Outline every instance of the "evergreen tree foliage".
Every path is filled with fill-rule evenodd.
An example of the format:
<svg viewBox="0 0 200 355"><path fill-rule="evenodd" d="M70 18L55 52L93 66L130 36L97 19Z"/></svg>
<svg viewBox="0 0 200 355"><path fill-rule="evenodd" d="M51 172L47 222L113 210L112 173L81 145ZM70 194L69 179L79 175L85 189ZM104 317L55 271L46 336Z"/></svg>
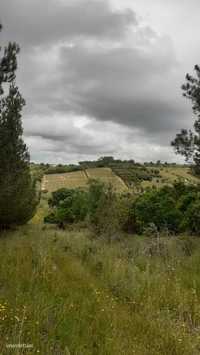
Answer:
<svg viewBox="0 0 200 355"><path fill-rule="evenodd" d="M15 79L15 74L17 67L17 55L19 52L19 46L15 43L9 43L7 47L4 48L4 52L2 58L0 58L0 94L1 96L4 92L3 87L3 83L12 83ZM0 23L0 31L2 30L2 26ZM2 48L0 46L0 52Z"/></svg>
<svg viewBox="0 0 200 355"><path fill-rule="evenodd" d="M194 131L190 130L182 129L180 133L177 134L175 138L172 142L172 146L174 147L176 153L181 155L185 157L186 161L192 160L195 165L194 169L196 174L200 174L200 66L196 65L194 69L195 71L195 76L187 74L186 77L186 83L182 87L183 92L183 96L190 100L191 100L192 106L193 111L197 118L194 123Z"/></svg>
<svg viewBox="0 0 200 355"><path fill-rule="evenodd" d="M29 164L30 160L28 150L22 138L23 131L21 117L21 112L25 102L20 93L15 83L15 73L17 66L17 60L16 56L19 50L18 46L15 44L9 44L7 48L5 49L3 58L0 61L0 125L0 227L7 227L11 225L22 224L29 220L33 214L36 204L35 189L31 177ZM9 86L7 95L3 95L3 83L8 83Z"/></svg>

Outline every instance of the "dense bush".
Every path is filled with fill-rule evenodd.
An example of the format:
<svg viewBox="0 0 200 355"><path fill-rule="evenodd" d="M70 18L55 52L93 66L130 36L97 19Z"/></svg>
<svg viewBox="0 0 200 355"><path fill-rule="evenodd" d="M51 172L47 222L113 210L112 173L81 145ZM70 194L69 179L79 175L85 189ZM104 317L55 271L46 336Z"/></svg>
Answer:
<svg viewBox="0 0 200 355"><path fill-rule="evenodd" d="M173 189L169 187L165 187L159 190L153 190L148 191L138 198L134 206L135 218L136 224L139 232L142 232L146 227L152 223L159 229L167 228L172 231L177 232L182 215L178 209L176 205L176 198L173 193Z"/></svg>
<svg viewBox="0 0 200 355"><path fill-rule="evenodd" d="M53 208L49 215L45 217L44 221L47 223L56 223L62 225L65 223L72 223L82 221L84 220L88 212L88 196L86 192L79 189L60 189L52 194L52 198L49 201L49 206Z"/></svg>
<svg viewBox="0 0 200 355"><path fill-rule="evenodd" d="M68 197L74 193L74 190L63 188L60 189L54 192L52 192L52 196L48 201L49 206L52 207L58 207L61 201L63 201Z"/></svg>
<svg viewBox="0 0 200 355"><path fill-rule="evenodd" d="M78 189L61 189L52 193L52 197L48 201L50 207L50 211L49 215L45 217L44 221L47 223L53 223L62 226L68 223L80 222L85 220L95 233L97 235L105 235L108 237L116 237L120 231L128 231L132 230L133 219L131 216L131 211L132 199L130 196L120 195L115 193L110 185L107 186L100 182L99 181L91 180L87 191Z"/></svg>
<svg viewBox="0 0 200 355"><path fill-rule="evenodd" d="M106 235L110 237L114 236L115 233L120 230L120 224L118 216L117 195L113 191L112 187L110 185L106 187L101 183L91 182L88 195L89 207L89 211L88 216L90 224L97 235Z"/></svg>
<svg viewBox="0 0 200 355"><path fill-rule="evenodd" d="M152 228L158 232L163 231L174 234L179 233L186 232L197 235L200 234L200 186L186 185L179 182L171 186L165 186L160 189L151 188L136 198L131 194L121 195L114 192L111 186L107 186L100 182L94 180L90 182L88 190L72 189L61 189L53 193L49 200L49 204L51 211L49 215L45 218L45 222L50 223L56 223L60 225L82 221L86 221L93 230L96 235L105 235L110 238L117 237L121 231L129 231L141 234L149 234Z"/></svg>
<svg viewBox="0 0 200 355"><path fill-rule="evenodd" d="M90 183L88 196L89 208L88 218L91 226L97 235L105 235L111 238L117 238L120 232L124 231L128 232L133 231L133 223L134 221L131 214L132 213L131 208L133 198L132 195L127 194L121 195L115 192L114 191L111 185L105 185L100 182L94 181Z"/></svg>
<svg viewBox="0 0 200 355"><path fill-rule="evenodd" d="M136 228L137 232L142 233L146 230L151 223L153 223L159 231L166 229L171 232L175 233L182 232L187 232L196 234L200 234L200 190L199 186L184 185L183 183L175 183L174 186L165 186L159 190L153 189L148 190L142 195L138 197L132 207Z"/></svg>
<svg viewBox="0 0 200 355"><path fill-rule="evenodd" d="M182 223L182 229L191 231L191 233L198 235L200 234L200 196L197 196L196 200L195 201L190 203L187 210L186 211L183 222Z"/></svg>

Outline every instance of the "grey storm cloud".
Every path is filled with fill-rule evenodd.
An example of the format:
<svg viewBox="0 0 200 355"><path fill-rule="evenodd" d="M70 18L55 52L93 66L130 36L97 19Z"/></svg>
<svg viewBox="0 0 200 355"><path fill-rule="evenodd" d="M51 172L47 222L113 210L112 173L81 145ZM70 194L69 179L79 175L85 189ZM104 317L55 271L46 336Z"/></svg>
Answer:
<svg viewBox="0 0 200 355"><path fill-rule="evenodd" d="M184 118L186 106L183 103L183 99L176 94L173 81L174 79L174 72L178 65L173 49L170 42L163 44L160 38L155 38L156 44L150 46L145 52L143 48L129 48L126 46L103 48L95 47L89 48L86 46L78 43L71 47L60 47L59 62L56 69L58 73L54 80L46 78L43 85L40 81L35 87L35 91L37 96L37 104L40 102L42 106L48 102L49 109L55 112L65 113L67 112L76 115L85 115L93 119L104 121L110 121L133 128L138 128L150 134L161 133L165 135L178 127L179 121Z"/></svg>
<svg viewBox="0 0 200 355"><path fill-rule="evenodd" d="M34 117L25 122L26 134L28 138L43 139L50 144L54 144L54 151L61 152L66 151L70 151L74 153L78 153L81 155L90 154L90 153L98 155L99 152L104 153L114 153L119 142L115 136L115 132L119 131L119 127L109 127L109 122L107 128L107 132L104 131L104 127L98 122L90 122L83 128L75 126L73 120L66 120L63 116L59 121L55 129L55 123L54 118L48 119L48 126L44 117L39 119L36 126L35 121ZM102 132L104 135L104 143L101 138ZM96 130L96 134L94 136L94 130ZM114 142L115 149L112 147ZM113 132L111 134L111 128Z"/></svg>
<svg viewBox="0 0 200 355"><path fill-rule="evenodd" d="M71 0L66 1L54 0L1 0L0 9L0 19L4 25L7 32L7 36L24 44L38 46L38 45L50 43L67 39L72 39L75 37L96 37L119 38L125 33L130 25L135 25L137 22L135 13L129 9L122 11L114 11L109 5L109 1L93 0L81 0L83 1Z"/></svg>
<svg viewBox="0 0 200 355"><path fill-rule="evenodd" d="M71 99L70 106L71 110L79 114L82 113L101 120L108 120L130 126L136 127L153 132L168 129L170 125L174 126L175 117L181 116L183 113L182 106L177 105L171 92L166 97L166 92L169 88L170 75L176 67L177 63L173 52L170 47L165 49L163 54L161 49L148 53L144 52L142 49L121 47L101 51L93 49L89 50L83 46L79 46L62 50L62 64L61 68L62 72L61 86L68 92ZM65 110L64 101L63 99L63 109ZM61 102L59 107L62 108Z"/></svg>
<svg viewBox="0 0 200 355"><path fill-rule="evenodd" d="M171 37L160 35L150 27L143 24L133 9L115 8L107 0L0 0L0 21L4 27L1 37L3 41L16 40L22 48L19 62L18 83L28 104L24 112L25 137L36 160L48 156L50 161L57 159L59 152L61 157L72 156L72 160L79 157L115 153L124 151L124 157L134 155L133 148L139 158L145 159L147 148L151 154L148 159L159 158L159 148L162 156L166 157L169 152L167 148L177 129L185 125L190 114L189 108L181 97L180 88L181 83L180 66ZM79 126L75 124L82 119L87 118L88 123ZM130 141L135 140L135 145Z"/></svg>

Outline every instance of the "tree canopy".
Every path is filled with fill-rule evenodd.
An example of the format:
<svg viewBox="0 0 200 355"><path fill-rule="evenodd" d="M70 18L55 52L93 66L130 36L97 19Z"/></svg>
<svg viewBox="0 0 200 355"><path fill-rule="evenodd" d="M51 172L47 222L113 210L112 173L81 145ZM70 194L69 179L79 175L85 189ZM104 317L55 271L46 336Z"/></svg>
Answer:
<svg viewBox="0 0 200 355"><path fill-rule="evenodd" d="M193 161L195 165L195 172L199 174L200 172L200 66L196 65L194 68L195 76L188 74L186 76L186 82L182 85L183 95L187 99L191 100L192 106L193 111L197 118L194 123L194 130L182 129L180 133L177 134L175 138L172 142L172 146L174 147L176 153L181 155L185 157L186 161Z"/></svg>
<svg viewBox="0 0 200 355"><path fill-rule="evenodd" d="M23 130L22 126L21 113L24 106L25 102L15 82L17 65L17 55L19 52L19 45L10 43L4 50L4 54L0 60L0 226L8 226L12 224L20 224L25 222L32 216L36 202L34 185L31 178L30 169L29 165L30 161L29 153L27 147L22 138ZM8 86L8 90L4 90L5 82ZM5 95L3 92L9 92Z"/></svg>

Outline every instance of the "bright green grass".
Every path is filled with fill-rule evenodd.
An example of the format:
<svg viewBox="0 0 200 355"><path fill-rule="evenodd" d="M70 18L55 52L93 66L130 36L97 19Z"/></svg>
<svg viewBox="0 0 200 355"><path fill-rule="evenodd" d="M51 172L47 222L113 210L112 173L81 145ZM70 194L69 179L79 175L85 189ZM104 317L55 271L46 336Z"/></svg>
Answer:
<svg viewBox="0 0 200 355"><path fill-rule="evenodd" d="M86 229L62 231L40 225L28 225L16 231L1 233L0 245L0 354L31 354L54 355L59 354L96 355L119 355L123 354L152 355L162 354L193 355L200 353L200 240L191 238L162 238L159 243L153 239L138 237L124 237L123 241L108 244L104 241L91 238L90 232ZM34 344L31 350L11 350L5 347L10 344Z"/></svg>

